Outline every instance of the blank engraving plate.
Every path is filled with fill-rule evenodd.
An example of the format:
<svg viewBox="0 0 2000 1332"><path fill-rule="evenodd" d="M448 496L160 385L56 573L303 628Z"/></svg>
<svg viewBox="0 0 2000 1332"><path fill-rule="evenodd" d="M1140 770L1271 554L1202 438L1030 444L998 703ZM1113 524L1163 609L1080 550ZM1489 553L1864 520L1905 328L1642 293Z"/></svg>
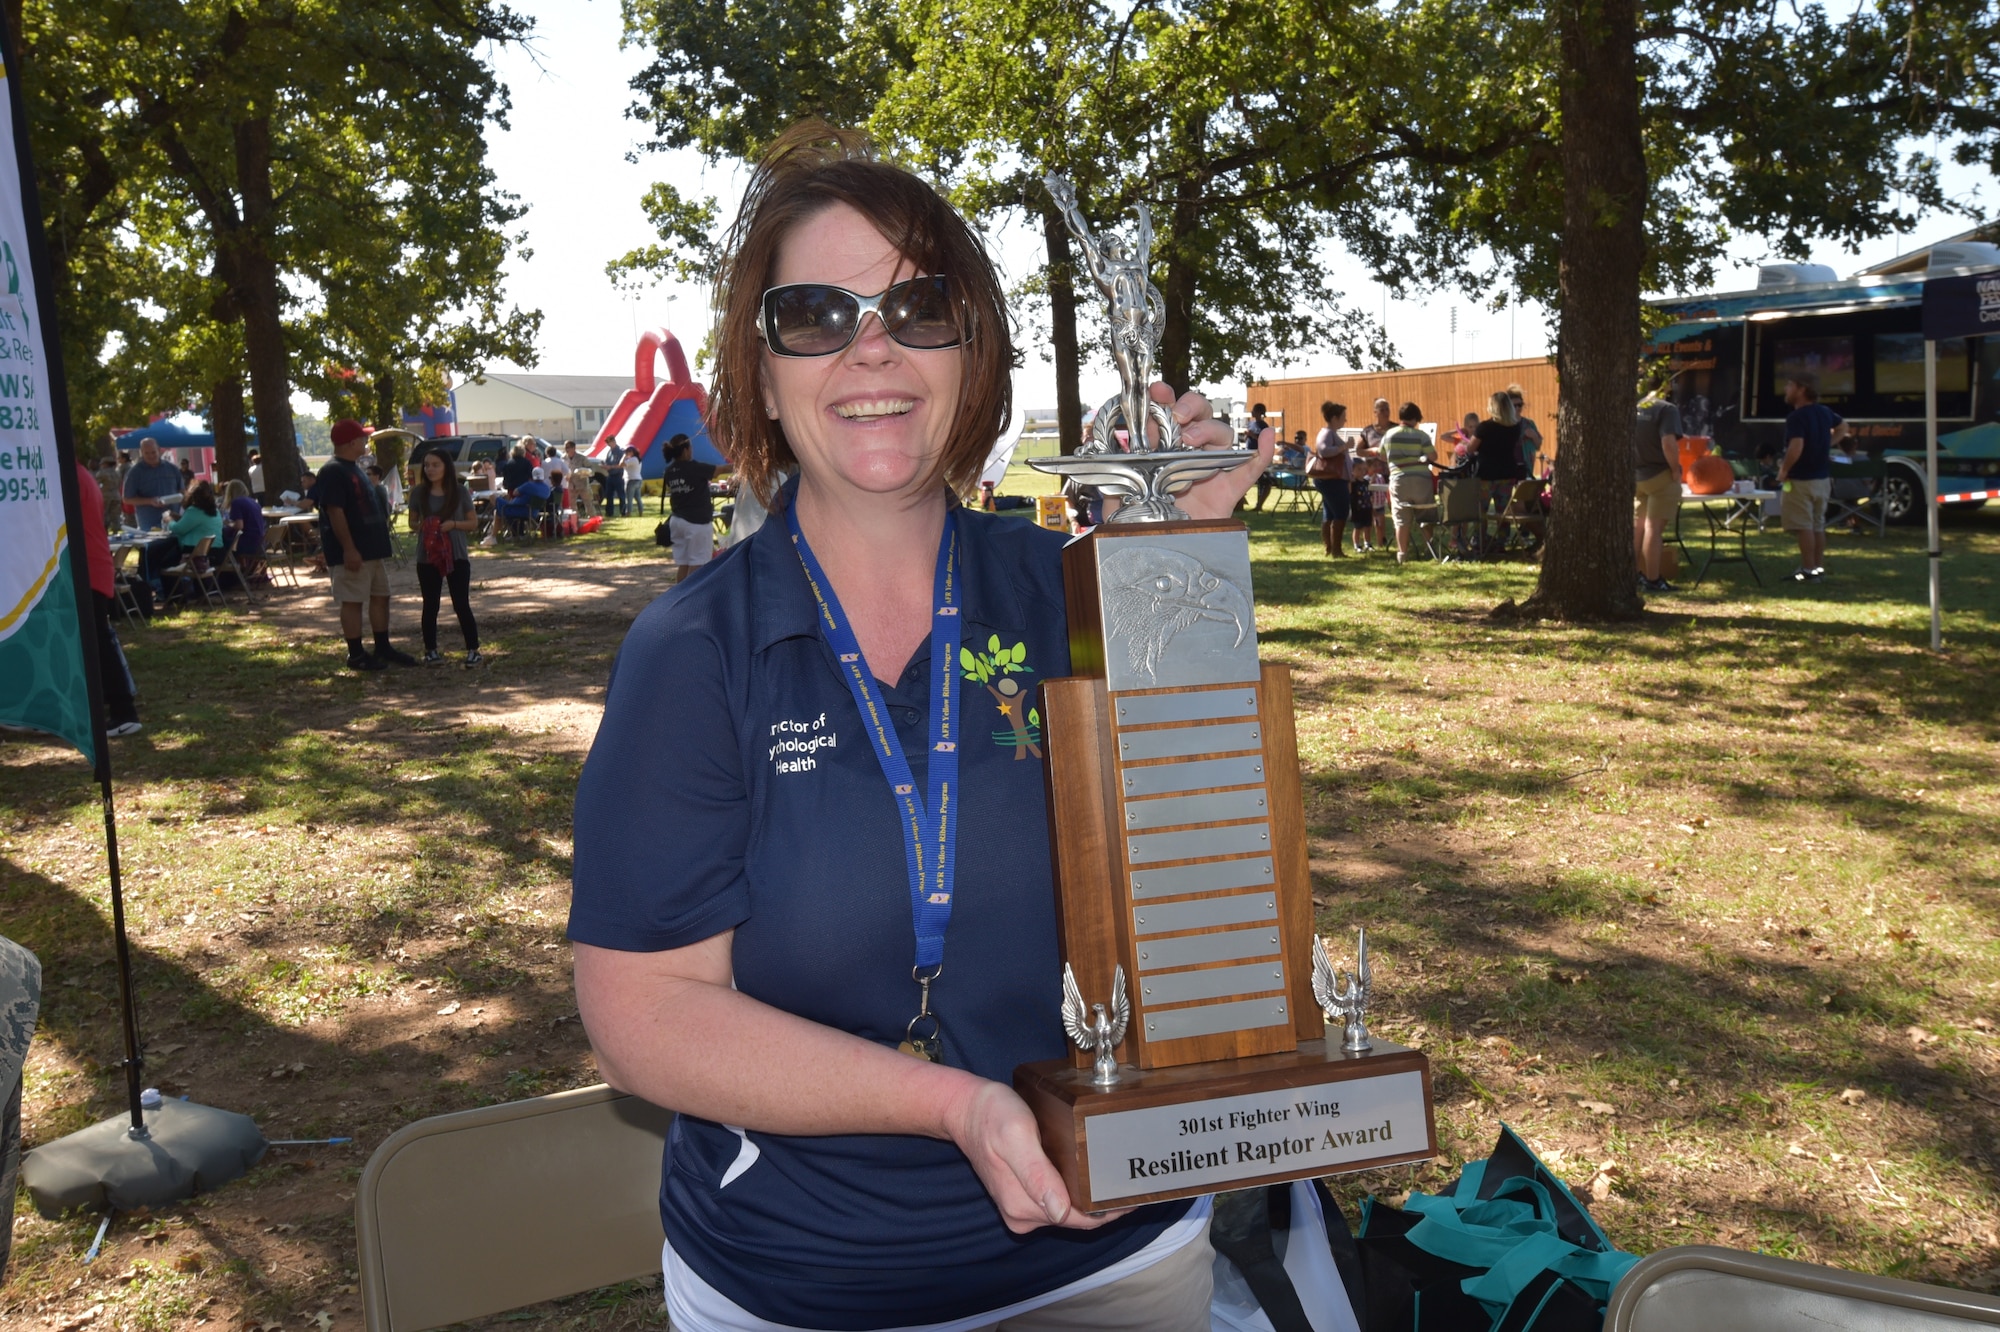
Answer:
<svg viewBox="0 0 2000 1332"><path fill-rule="evenodd" d="M1143 899L1271 884L1274 876L1272 859L1265 857L1176 866L1131 873L1133 899Z"/></svg>
<svg viewBox="0 0 2000 1332"><path fill-rule="evenodd" d="M1256 695L1249 689L1222 689L1124 697L1115 701L1116 722L1121 727L1156 723L1197 721L1256 715Z"/></svg>
<svg viewBox="0 0 2000 1332"><path fill-rule="evenodd" d="M1157 905L1142 905L1134 908L1135 934L1144 936L1277 919L1276 895L1270 891Z"/></svg>
<svg viewBox="0 0 2000 1332"><path fill-rule="evenodd" d="M1291 1024L1283 997L1271 997L1144 1014L1146 1037L1154 1042Z"/></svg>
<svg viewBox="0 0 2000 1332"><path fill-rule="evenodd" d="M1120 733L1118 740L1118 761L1123 762L1258 750L1262 746L1261 726L1255 722L1226 724L1216 724L1164 730Z"/></svg>
<svg viewBox="0 0 2000 1332"><path fill-rule="evenodd" d="M1422 1074L1408 1070L1301 1089L1250 1093L1090 1115L1083 1120L1093 1205L1185 1188L1221 1191L1261 1177L1290 1172L1333 1173L1359 1162L1426 1151L1428 1147Z"/></svg>
<svg viewBox="0 0 2000 1332"><path fill-rule="evenodd" d="M1147 1012L1159 1005L1227 998L1284 989L1283 965L1274 961L1149 977L1140 986L1141 1010Z"/></svg>
<svg viewBox="0 0 2000 1332"><path fill-rule="evenodd" d="M1244 852L1270 850L1269 824L1259 823L1212 826L1173 832L1128 836L1128 862L1133 865L1236 854Z"/></svg>
<svg viewBox="0 0 2000 1332"><path fill-rule="evenodd" d="M1277 955L1279 947L1279 931L1273 926L1142 942L1138 947L1139 967L1141 972L1229 960Z"/></svg>
<svg viewBox="0 0 2000 1332"><path fill-rule="evenodd" d="M1131 802L1126 805L1126 829L1132 830L1263 817L1268 809L1264 790L1239 790Z"/></svg>
<svg viewBox="0 0 2000 1332"><path fill-rule="evenodd" d="M1247 531L1198 532L1148 531L1143 535L1095 541L1108 690L1113 694L1139 689L1254 683L1259 679Z"/></svg>
<svg viewBox="0 0 2000 1332"><path fill-rule="evenodd" d="M1264 766L1261 756L1247 755L1237 758L1204 760L1160 765L1126 770L1120 774L1120 785L1124 796L1133 797L1199 790L1207 788L1260 784L1264 781Z"/></svg>

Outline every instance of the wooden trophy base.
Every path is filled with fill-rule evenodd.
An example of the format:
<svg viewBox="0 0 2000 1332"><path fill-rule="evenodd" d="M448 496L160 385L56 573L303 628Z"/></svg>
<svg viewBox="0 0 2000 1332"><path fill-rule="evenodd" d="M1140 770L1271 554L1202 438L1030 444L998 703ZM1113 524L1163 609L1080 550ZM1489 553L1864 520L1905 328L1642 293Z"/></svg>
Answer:
<svg viewBox="0 0 2000 1332"><path fill-rule="evenodd" d="M1345 1055L1337 1039L1301 1041L1295 1051L1146 1070L1121 1064L1119 1084L1101 1089L1067 1058L1022 1065L1013 1083L1038 1118L1044 1148L1063 1176L1075 1205L1090 1212L1427 1159L1436 1151L1428 1061L1423 1053L1377 1038L1370 1054Z"/></svg>

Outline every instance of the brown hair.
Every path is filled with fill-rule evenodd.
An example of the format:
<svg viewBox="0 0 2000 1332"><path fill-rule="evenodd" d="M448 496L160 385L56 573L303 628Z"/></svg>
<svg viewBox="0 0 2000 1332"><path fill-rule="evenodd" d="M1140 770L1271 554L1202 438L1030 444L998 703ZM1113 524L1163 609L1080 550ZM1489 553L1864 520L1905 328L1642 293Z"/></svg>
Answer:
<svg viewBox="0 0 2000 1332"><path fill-rule="evenodd" d="M199 509L211 516L218 516L218 510L215 486L208 480L201 480L191 487L185 498L185 502L188 506Z"/></svg>
<svg viewBox="0 0 2000 1332"><path fill-rule="evenodd" d="M1413 424L1421 422L1423 415L1421 408L1413 402L1405 402L1398 413L1398 419L1403 422Z"/></svg>
<svg viewBox="0 0 2000 1332"><path fill-rule="evenodd" d="M430 516L429 497L432 492L431 482L425 471L425 465L431 456L438 456L443 463L444 479L437 492L443 500L438 516L445 520L457 520L461 506L462 484L450 453L440 447L427 450L418 458L415 479L408 496L407 509L409 525L414 530L420 528L424 519Z"/></svg>
<svg viewBox="0 0 2000 1332"><path fill-rule="evenodd" d="M1321 406L1321 415L1329 426L1336 418L1345 417L1347 410L1345 405L1329 401L1324 401Z"/></svg>
<svg viewBox="0 0 2000 1332"><path fill-rule="evenodd" d="M925 180L878 159L866 135L807 120L778 135L755 170L727 243L716 290L716 367L707 420L710 436L761 499L771 502L779 471L799 466L780 422L767 417L762 387L764 347L759 330L763 292L770 286L780 248L796 226L836 205L845 204L869 220L914 272L948 275L956 304L963 360L960 397L933 476L960 492L972 491L992 447L1011 417L1011 372L1015 358L1004 295L982 242L958 214Z"/></svg>

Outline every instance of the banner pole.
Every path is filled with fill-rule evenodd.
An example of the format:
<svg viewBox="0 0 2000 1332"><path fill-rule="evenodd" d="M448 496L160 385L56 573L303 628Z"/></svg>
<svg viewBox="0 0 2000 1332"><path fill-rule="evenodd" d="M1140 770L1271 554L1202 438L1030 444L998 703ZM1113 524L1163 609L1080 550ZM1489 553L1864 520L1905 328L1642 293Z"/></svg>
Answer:
<svg viewBox="0 0 2000 1332"><path fill-rule="evenodd" d="M96 642L96 601L89 581L88 556L83 546L81 500L76 476L77 462L64 369L52 265L49 258L29 136L17 37L10 23L0 21L0 52L11 113L14 163L18 176L29 267L35 289L34 316L39 320L46 366L45 391L64 517L77 614L79 651L91 714L92 759L104 816L112 910L112 925L119 976L128 1106L133 1137L147 1136L141 1105L142 1056L123 906L112 791L112 771Z"/></svg>
<svg viewBox="0 0 2000 1332"><path fill-rule="evenodd" d="M1941 651L1941 544L1937 478L1938 462L1937 341L1927 336L1925 346L1926 444L1925 502L1927 514L1929 599L1930 609L1931 651Z"/></svg>

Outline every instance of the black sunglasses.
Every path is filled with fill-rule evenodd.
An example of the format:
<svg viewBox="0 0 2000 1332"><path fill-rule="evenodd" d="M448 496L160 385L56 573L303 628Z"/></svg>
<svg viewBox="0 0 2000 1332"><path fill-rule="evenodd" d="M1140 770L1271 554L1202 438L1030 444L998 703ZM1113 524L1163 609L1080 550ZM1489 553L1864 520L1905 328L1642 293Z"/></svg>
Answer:
<svg viewBox="0 0 2000 1332"><path fill-rule="evenodd" d="M827 283L799 283L771 288L763 294L760 334L774 355L808 358L837 354L853 344L865 315L874 311L888 336L906 348L925 350L947 349L963 343L949 279L942 274L907 279L874 296L863 296Z"/></svg>

